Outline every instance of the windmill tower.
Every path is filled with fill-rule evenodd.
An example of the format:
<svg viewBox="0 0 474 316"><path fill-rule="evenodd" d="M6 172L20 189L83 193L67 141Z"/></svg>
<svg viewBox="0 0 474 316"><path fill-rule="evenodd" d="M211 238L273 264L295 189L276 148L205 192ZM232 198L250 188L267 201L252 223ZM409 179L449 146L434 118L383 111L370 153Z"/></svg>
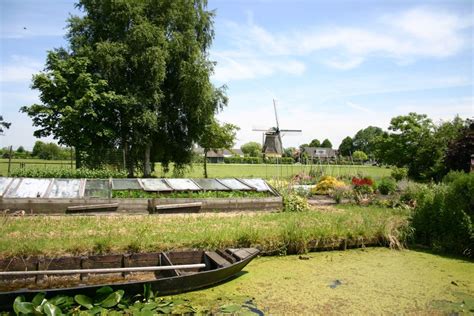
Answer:
<svg viewBox="0 0 474 316"><path fill-rule="evenodd" d="M253 131L260 131L264 132L264 136L262 148L262 152L265 157L282 157L283 152L282 139L282 133L289 133L300 132L303 130L289 129L280 129L279 124L276 106L276 102L274 98L273 103L276 123L276 127L272 127L268 129L253 129Z"/></svg>

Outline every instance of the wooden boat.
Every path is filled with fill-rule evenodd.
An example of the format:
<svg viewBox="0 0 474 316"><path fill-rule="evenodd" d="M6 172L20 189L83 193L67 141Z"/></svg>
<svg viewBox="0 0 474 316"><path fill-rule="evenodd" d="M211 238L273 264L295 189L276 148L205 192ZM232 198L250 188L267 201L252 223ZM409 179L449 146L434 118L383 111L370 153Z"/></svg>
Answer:
<svg viewBox="0 0 474 316"><path fill-rule="evenodd" d="M15 298L20 295L24 295L27 300L31 299L39 292L45 292L50 297L60 294L72 296L78 294L93 296L97 289L105 285L111 286L114 290L123 289L127 295L143 293L144 284L150 284L152 290L160 295L174 294L211 286L235 276L260 252L256 248L229 248L224 250L208 251L190 251L132 254L53 258L31 257L26 259L20 258L0 259L0 310L10 309Z"/></svg>

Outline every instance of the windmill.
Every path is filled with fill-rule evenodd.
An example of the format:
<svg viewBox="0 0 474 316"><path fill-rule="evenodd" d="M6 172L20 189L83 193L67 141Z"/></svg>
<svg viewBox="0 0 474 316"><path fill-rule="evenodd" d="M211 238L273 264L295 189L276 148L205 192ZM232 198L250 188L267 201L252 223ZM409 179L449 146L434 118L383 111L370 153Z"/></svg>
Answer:
<svg viewBox="0 0 474 316"><path fill-rule="evenodd" d="M276 122L276 127L272 127L268 129L253 129L253 131L260 131L264 132L263 135L264 139L263 140L262 153L267 157L281 157L283 153L282 139L282 133L287 133L300 132L303 130L287 129L280 129L279 124L277 112L275 99L273 99L274 110Z"/></svg>

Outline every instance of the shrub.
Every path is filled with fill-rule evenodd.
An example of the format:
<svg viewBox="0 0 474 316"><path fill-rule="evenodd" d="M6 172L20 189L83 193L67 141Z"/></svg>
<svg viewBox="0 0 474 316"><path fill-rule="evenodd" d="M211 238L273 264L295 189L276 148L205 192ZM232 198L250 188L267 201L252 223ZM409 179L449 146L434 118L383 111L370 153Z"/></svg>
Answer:
<svg viewBox="0 0 474 316"><path fill-rule="evenodd" d="M367 154L362 151L358 150L352 154L353 159L356 161L361 161L361 162L369 160Z"/></svg>
<svg viewBox="0 0 474 316"><path fill-rule="evenodd" d="M443 184L434 186L430 190L426 190L419 194L416 206L411 220L411 224L415 230L414 238L415 242L429 246L438 251L460 254L469 257L473 257L474 239L473 221L474 213L474 174L461 174L448 185Z"/></svg>
<svg viewBox="0 0 474 316"><path fill-rule="evenodd" d="M392 193L395 192L395 191L397 187L396 181L394 179L389 177L384 177L386 178L382 178L377 187L379 192L384 195L387 195Z"/></svg>
<svg viewBox="0 0 474 316"><path fill-rule="evenodd" d="M445 175L442 181L444 183L448 184L453 182L460 177L462 177L465 173L462 171L450 171L449 173Z"/></svg>
<svg viewBox="0 0 474 316"><path fill-rule="evenodd" d="M353 187L356 192L362 194L371 194L375 191L376 185L375 181L370 177L366 177L362 178L353 177L352 180Z"/></svg>
<svg viewBox="0 0 474 316"><path fill-rule="evenodd" d="M126 178L127 176L126 171L118 171L107 169L90 169L82 168L78 169L62 168L26 168L22 169L17 169L12 172L13 177L45 178L100 178L104 179L112 177L113 178Z"/></svg>
<svg viewBox="0 0 474 316"><path fill-rule="evenodd" d="M408 172L407 168L402 168L394 167L391 172L391 177L395 179L396 181L400 181L408 176Z"/></svg>
<svg viewBox="0 0 474 316"><path fill-rule="evenodd" d="M416 183L412 182L408 182L405 188L402 192L400 196L400 201L405 204L411 206L415 206L425 198L430 191L430 188L425 184Z"/></svg>
<svg viewBox="0 0 474 316"><path fill-rule="evenodd" d="M306 198L304 198L292 192L288 192L290 193L283 194L283 211L286 212L300 212L308 210L310 208Z"/></svg>
<svg viewBox="0 0 474 316"><path fill-rule="evenodd" d="M331 176L323 176L318 183L312 190L313 195L314 194L328 194L330 193L338 187L342 187L345 186L345 182L340 181L335 178Z"/></svg>

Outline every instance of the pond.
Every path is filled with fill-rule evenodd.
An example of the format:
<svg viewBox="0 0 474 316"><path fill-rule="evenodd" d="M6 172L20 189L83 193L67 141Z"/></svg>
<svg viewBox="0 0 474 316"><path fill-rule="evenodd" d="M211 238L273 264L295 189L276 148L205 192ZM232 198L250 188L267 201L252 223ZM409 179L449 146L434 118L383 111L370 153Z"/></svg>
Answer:
<svg viewBox="0 0 474 316"><path fill-rule="evenodd" d="M217 311L219 307L227 306L231 309L242 305L240 312L250 311L268 314L306 314L310 313L323 314L377 314L398 313L424 314L474 311L474 262L440 256L418 251L397 251L384 248L368 248L352 250L312 253L302 256L264 257L253 260L237 278L216 287L180 295L179 297L190 301L197 310Z"/></svg>

